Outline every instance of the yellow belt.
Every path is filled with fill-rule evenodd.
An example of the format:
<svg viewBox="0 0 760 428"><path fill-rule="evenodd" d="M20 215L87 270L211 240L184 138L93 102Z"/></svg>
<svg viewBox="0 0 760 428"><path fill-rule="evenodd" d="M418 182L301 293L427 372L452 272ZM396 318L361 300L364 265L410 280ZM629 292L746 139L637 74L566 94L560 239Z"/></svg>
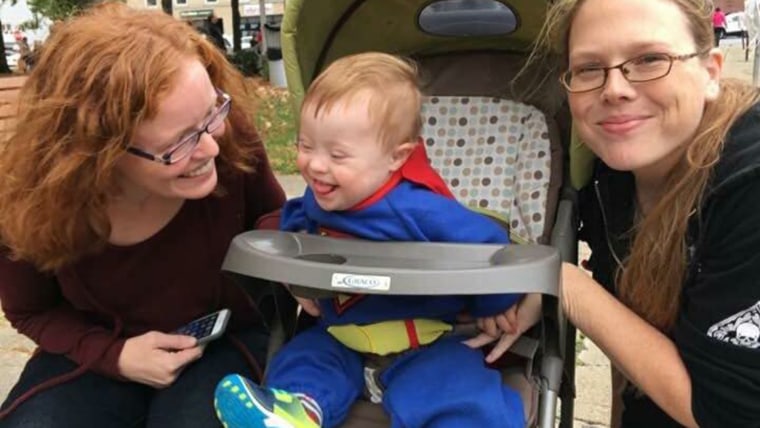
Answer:
<svg viewBox="0 0 760 428"><path fill-rule="evenodd" d="M328 332L346 346L358 352L385 355L396 353L430 344L452 329L451 325L439 320L420 319L400 320L388 321L364 325L339 325L328 327Z"/></svg>

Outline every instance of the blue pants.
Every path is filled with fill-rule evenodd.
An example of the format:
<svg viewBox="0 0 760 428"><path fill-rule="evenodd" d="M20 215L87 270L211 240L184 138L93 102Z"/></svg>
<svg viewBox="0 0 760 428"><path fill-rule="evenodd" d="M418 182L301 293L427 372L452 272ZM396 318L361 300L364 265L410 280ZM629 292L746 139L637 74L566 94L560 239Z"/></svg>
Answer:
<svg viewBox="0 0 760 428"><path fill-rule="evenodd" d="M232 371L253 376L243 355L238 348L225 338L208 343L202 358L188 365L172 385L163 389L155 389L141 384L113 379L91 372L32 396L0 423L3 428L70 428L93 427L126 428L219 428L220 424L216 416L213 404L214 390L219 379ZM32 357L26 365L18 382L0 408L5 408L15 399L38 384L74 370L79 366L64 356L42 352ZM235 334L263 367L269 335L262 329L253 328Z"/></svg>
<svg viewBox="0 0 760 428"><path fill-rule="evenodd" d="M424 348L401 355L383 372L380 379L384 387L383 406L391 419L393 427L454 427L458 428L477 427L524 427L523 404L518 394L502 384L500 373L485 366L483 352L474 350L461 343L462 337L448 337L440 340ZM320 405L323 413L323 426L327 428L337 427L344 421L350 408L363 392L364 382L363 356L347 348L327 333L323 327L317 326L305 331L294 338L278 353L270 365L266 377L267 386L308 395Z"/></svg>

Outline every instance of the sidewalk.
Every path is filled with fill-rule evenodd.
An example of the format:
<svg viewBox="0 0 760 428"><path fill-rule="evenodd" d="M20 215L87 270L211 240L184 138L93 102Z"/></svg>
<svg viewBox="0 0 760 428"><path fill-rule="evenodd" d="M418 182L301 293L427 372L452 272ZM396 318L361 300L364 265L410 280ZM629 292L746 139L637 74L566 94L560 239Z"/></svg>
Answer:
<svg viewBox="0 0 760 428"><path fill-rule="evenodd" d="M575 428L588 428L606 426L609 418L610 385L609 378L609 362L597 347L586 339L578 356L576 374ZM34 350L34 344L14 331L0 314L0 402L5 397L17 378L25 362ZM744 62L744 53L737 40L726 40L722 46L726 55L724 76L737 78L750 82L752 77L753 53L751 51L749 61ZM304 186L300 176L280 176L279 179L289 197L297 196L302 193ZM581 258L587 258L587 248L581 247Z"/></svg>

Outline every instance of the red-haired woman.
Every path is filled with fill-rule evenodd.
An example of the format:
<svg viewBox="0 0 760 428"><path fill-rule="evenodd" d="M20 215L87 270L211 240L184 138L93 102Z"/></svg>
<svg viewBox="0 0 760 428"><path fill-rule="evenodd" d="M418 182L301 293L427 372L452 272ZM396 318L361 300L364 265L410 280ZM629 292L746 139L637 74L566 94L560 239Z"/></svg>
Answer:
<svg viewBox="0 0 760 428"><path fill-rule="evenodd" d="M3 426L178 426L217 426L212 403L214 384L234 367L252 373L265 354L267 334L248 295L220 274L220 267L232 236L251 228L259 215L279 208L285 197L271 170L252 122L254 111L242 77L225 60L221 52L186 24L160 12L136 11L116 3L102 5L57 28L43 48L37 64L20 94L21 108L15 132L0 147L0 249L0 299L5 316L17 330L39 345L2 408ZM168 334L192 319L223 307L231 308L230 334L202 349L193 337Z"/></svg>

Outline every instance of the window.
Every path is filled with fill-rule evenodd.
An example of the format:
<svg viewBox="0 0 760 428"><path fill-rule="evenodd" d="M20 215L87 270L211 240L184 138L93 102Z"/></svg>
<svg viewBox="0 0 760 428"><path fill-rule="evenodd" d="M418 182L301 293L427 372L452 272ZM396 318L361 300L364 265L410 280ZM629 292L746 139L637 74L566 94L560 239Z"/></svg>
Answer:
<svg viewBox="0 0 760 428"><path fill-rule="evenodd" d="M150 8L154 8L158 6L158 0L145 0L146 7Z"/></svg>
<svg viewBox="0 0 760 428"><path fill-rule="evenodd" d="M187 4L187 0L175 0L175 4L178 6L186 6Z"/></svg>
<svg viewBox="0 0 760 428"><path fill-rule="evenodd" d="M420 27L424 31L435 35L450 36L480 36L501 35L513 32L517 27L517 18L512 10L507 5L496 0L440 0L430 4L423 9L418 18Z"/></svg>

